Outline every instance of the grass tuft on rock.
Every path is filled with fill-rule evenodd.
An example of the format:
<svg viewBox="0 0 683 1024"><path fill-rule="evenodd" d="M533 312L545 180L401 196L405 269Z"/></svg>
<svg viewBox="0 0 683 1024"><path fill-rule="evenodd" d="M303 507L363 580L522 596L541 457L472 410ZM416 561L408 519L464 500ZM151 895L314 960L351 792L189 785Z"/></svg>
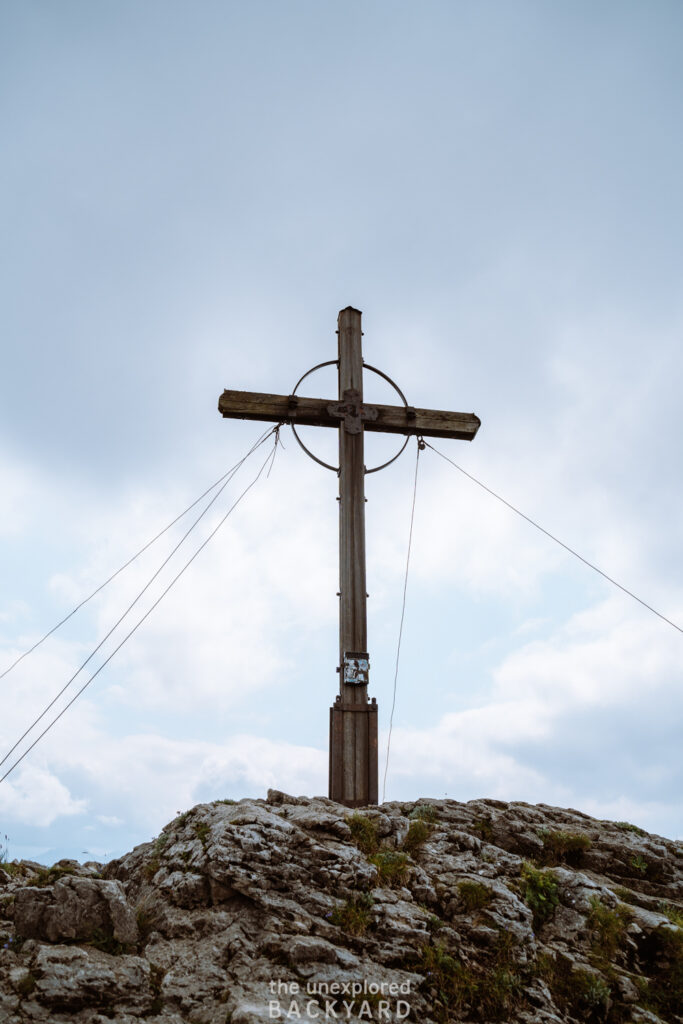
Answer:
<svg viewBox="0 0 683 1024"><path fill-rule="evenodd" d="M597 971L576 967L568 957L560 954L556 956L542 954L536 961L537 973L547 984L560 1010L575 1019L585 1022L604 1021L610 1008L611 992L609 985L602 975ZM615 1019L613 1014L609 1019Z"/></svg>
<svg viewBox="0 0 683 1024"><path fill-rule="evenodd" d="M489 905L493 898L493 894L490 888L476 881L470 880L464 880L458 883L458 888L460 896L466 910L469 912L476 910L482 909Z"/></svg>
<svg viewBox="0 0 683 1024"><path fill-rule="evenodd" d="M201 843L204 850L206 850L208 837L210 834L210 826L205 822L200 822L194 825L194 832Z"/></svg>
<svg viewBox="0 0 683 1024"><path fill-rule="evenodd" d="M436 809L432 804L425 803L417 805L408 816L410 820L421 820L431 824L438 822L438 813Z"/></svg>
<svg viewBox="0 0 683 1024"><path fill-rule="evenodd" d="M667 916L670 922L676 926L676 927L683 928L683 908L665 902L660 903L658 908L659 912Z"/></svg>
<svg viewBox="0 0 683 1024"><path fill-rule="evenodd" d="M428 932L432 935L438 934L437 933L444 928L444 921L435 914L429 914L427 920L426 924Z"/></svg>
<svg viewBox="0 0 683 1024"><path fill-rule="evenodd" d="M583 863L585 852L591 847L591 839L583 833L559 830L541 829L538 833L543 842L543 849L537 859L544 866L567 864L573 867L580 867Z"/></svg>
<svg viewBox="0 0 683 1024"><path fill-rule="evenodd" d="M519 1004L522 992L522 981L507 959L507 950L497 952L486 970L476 969L453 956L438 942L423 948L414 969L425 976L421 987L433 993L433 1012L436 1019L444 1023L462 1019L461 1014L467 1011L467 1020L471 1011L477 1020L488 1021L506 1021L511 1019L511 1014Z"/></svg>
<svg viewBox="0 0 683 1024"><path fill-rule="evenodd" d="M379 875L379 884L388 886L402 885L407 881L409 870L408 855L404 852L385 850L376 853L369 857L370 862L377 868Z"/></svg>
<svg viewBox="0 0 683 1024"><path fill-rule="evenodd" d="M0 861L0 869L12 878L23 876L26 872L24 865L15 861Z"/></svg>
<svg viewBox="0 0 683 1024"><path fill-rule="evenodd" d="M647 832L641 828L627 821L614 822L615 827L616 827L623 831L629 831L641 836L646 836Z"/></svg>
<svg viewBox="0 0 683 1024"><path fill-rule="evenodd" d="M412 821L402 845L403 851L413 857L419 854L422 848L433 832L433 825L421 818Z"/></svg>
<svg viewBox="0 0 683 1024"><path fill-rule="evenodd" d="M32 885L39 887L45 887L53 884L62 877L75 875L79 872L76 865L66 862L58 862L49 868L41 868L36 874L32 880Z"/></svg>
<svg viewBox="0 0 683 1024"><path fill-rule="evenodd" d="M379 838L377 826L368 816L359 813L355 813L346 818L346 823L349 827L353 841L360 851L368 856L376 853L379 848Z"/></svg>
<svg viewBox="0 0 683 1024"><path fill-rule="evenodd" d="M161 863L159 856L154 854L146 864L143 869L143 875L147 881L151 881L160 869Z"/></svg>
<svg viewBox="0 0 683 1024"><path fill-rule="evenodd" d="M460 961L448 954L440 943L423 947L416 969L426 977L422 987L433 992L435 999L434 1012L438 1020L443 1021L453 1019L452 1014L460 1011L476 997L476 980L470 971Z"/></svg>
<svg viewBox="0 0 683 1024"><path fill-rule="evenodd" d="M33 993L36 988L37 982L36 977L29 971L18 980L15 986L15 990L21 999L27 998Z"/></svg>
<svg viewBox="0 0 683 1024"><path fill-rule="evenodd" d="M536 868L526 862L522 867L520 883L520 890L523 899L532 911L534 928L537 932L554 914L559 901L559 891L558 884L552 872Z"/></svg>
<svg viewBox="0 0 683 1024"><path fill-rule="evenodd" d="M625 941L627 928L633 917L633 913L627 906L619 903L615 909L608 908L598 897L592 897L590 901L590 909L587 919L587 924L591 934L591 942L594 955L601 961L612 961Z"/></svg>
<svg viewBox="0 0 683 1024"><path fill-rule="evenodd" d="M648 871L648 863L639 853L630 858L629 863L630 867L641 875L646 875Z"/></svg>
<svg viewBox="0 0 683 1024"><path fill-rule="evenodd" d="M351 935L358 936L364 934L371 923L374 901L371 895L367 893L357 893L349 897L343 905L337 907L333 910L330 918L332 923Z"/></svg>

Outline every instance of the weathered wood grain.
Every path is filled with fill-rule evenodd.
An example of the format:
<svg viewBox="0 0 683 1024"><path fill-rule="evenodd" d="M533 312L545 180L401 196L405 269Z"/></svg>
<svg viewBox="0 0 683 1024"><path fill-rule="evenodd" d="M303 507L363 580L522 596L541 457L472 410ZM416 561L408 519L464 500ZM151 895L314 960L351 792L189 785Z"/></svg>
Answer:
<svg viewBox="0 0 683 1024"><path fill-rule="evenodd" d="M341 420L329 410L337 403L333 400L297 396L293 401L290 396L225 390L219 399L218 408L224 417L330 427L339 427ZM474 414L417 408L406 409L402 406L373 405L365 407L377 410L377 418L364 420L364 430L374 432L387 432L405 435L473 440L480 426L480 419Z"/></svg>
<svg viewBox="0 0 683 1024"><path fill-rule="evenodd" d="M340 666L345 652L363 652L367 650L366 579L364 468L364 438L362 430L355 434L341 428L339 432L340 594ZM354 391L362 403L363 390L361 313L349 306L338 314L339 399L341 403L345 392ZM345 686L342 681L341 694L346 703L367 703L367 686Z"/></svg>

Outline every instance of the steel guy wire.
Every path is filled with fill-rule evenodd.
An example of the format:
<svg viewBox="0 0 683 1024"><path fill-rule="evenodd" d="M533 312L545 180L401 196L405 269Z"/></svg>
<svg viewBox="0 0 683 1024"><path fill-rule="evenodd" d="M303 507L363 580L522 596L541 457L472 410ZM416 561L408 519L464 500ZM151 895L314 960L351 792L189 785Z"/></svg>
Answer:
<svg viewBox="0 0 683 1024"><path fill-rule="evenodd" d="M175 525L205 497L229 476L241 466L250 453L237 463L204 491L199 497L149 541L95 590L78 604L73 609L34 644L15 659L16 660L0 673L0 679L4 678L12 670L25 658L40 646L75 614L137 559L142 554ZM257 445L270 434L270 427L255 444Z"/></svg>
<svg viewBox="0 0 683 1024"><path fill-rule="evenodd" d="M6 779L73 704L84 691L157 606L204 548L215 535L233 511L252 487L257 483L269 461L274 457L271 451L261 466L256 476L235 501L214 528L150 607L102 663L64 707L23 753L0 778L0 784ZM274 428L268 432L274 434L278 428ZM274 446L274 452L277 448L277 441Z"/></svg>
<svg viewBox="0 0 683 1024"><path fill-rule="evenodd" d="M248 452L227 475L220 488L207 504L200 514L186 531L172 550L157 569L149 580L106 634L94 648L67 682L9 750L0 761L0 766L4 764L18 746L43 718L59 699L127 616L149 588L178 550L183 543L204 517L227 486L241 466L271 434L276 433L277 438L277 427L268 430L257 440Z"/></svg>
<svg viewBox="0 0 683 1024"><path fill-rule="evenodd" d="M479 486L556 543L612 584L682 634L683 628L668 618L584 557L514 506L509 502L441 452L430 443L425 442L426 446Z"/></svg>
<svg viewBox="0 0 683 1024"><path fill-rule="evenodd" d="M397 684L401 644L405 613L408 578L413 531L420 453L426 443L420 436L417 441L417 451L414 478L412 502L408 543L401 612L397 648L393 686L393 695L388 735L382 794L382 804L385 799L386 786L393 721L396 700Z"/></svg>

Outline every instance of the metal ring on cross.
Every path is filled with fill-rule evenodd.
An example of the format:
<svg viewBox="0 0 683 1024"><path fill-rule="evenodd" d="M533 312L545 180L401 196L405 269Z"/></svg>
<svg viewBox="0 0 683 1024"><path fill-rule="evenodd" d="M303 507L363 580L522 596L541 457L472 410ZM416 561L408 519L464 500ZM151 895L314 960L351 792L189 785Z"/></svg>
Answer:
<svg viewBox="0 0 683 1024"><path fill-rule="evenodd" d="M299 445L307 455L320 465L334 472L338 475L340 471L340 467L335 467L325 462L312 453L302 441L297 432L294 424L290 421L290 426ZM409 408L405 395L395 382L384 372L364 362L362 367L380 376L392 386L402 400L405 408ZM290 396L295 397L298 388L305 378L314 372L328 365L339 365L339 359L325 361L318 364L304 373L298 381ZM396 461L403 452L411 436L407 435L405 440L398 452L390 459L378 466L365 471L366 475L382 470Z"/></svg>

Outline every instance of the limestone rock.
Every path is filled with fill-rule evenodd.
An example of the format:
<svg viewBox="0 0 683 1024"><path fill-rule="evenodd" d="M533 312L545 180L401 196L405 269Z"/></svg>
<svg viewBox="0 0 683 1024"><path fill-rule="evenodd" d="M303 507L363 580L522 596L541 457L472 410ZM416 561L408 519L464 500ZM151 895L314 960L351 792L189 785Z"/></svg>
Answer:
<svg viewBox="0 0 683 1024"><path fill-rule="evenodd" d="M150 983L150 965L144 958L133 956L114 957L97 950L69 946L65 947L42 947L37 953L31 968L37 979L32 997L37 1002L56 1011L72 1011L90 1007L102 1007L117 1006L124 1012L140 1015L150 1007L152 1001Z"/></svg>
<svg viewBox="0 0 683 1024"><path fill-rule="evenodd" d="M19 889L14 899L14 924L18 938L42 939L53 943L61 941L88 941L99 934L102 939L108 937L124 945L134 945L139 937L135 916L127 902L122 885L116 881L68 876L58 879L53 885L42 888L30 887Z"/></svg>
<svg viewBox="0 0 683 1024"><path fill-rule="evenodd" d="M10 1024L133 1024L144 1019L161 1024L259 1024L275 1020L326 1021L410 1020L433 1024L454 1021L560 1024L682 1021L683 928L683 848L623 823L599 822L576 810L493 800L395 802L353 813L325 798L292 797L271 789L266 799L202 804L167 825L159 837L106 866L63 861L48 870L29 862L0 869L0 1021Z"/></svg>

